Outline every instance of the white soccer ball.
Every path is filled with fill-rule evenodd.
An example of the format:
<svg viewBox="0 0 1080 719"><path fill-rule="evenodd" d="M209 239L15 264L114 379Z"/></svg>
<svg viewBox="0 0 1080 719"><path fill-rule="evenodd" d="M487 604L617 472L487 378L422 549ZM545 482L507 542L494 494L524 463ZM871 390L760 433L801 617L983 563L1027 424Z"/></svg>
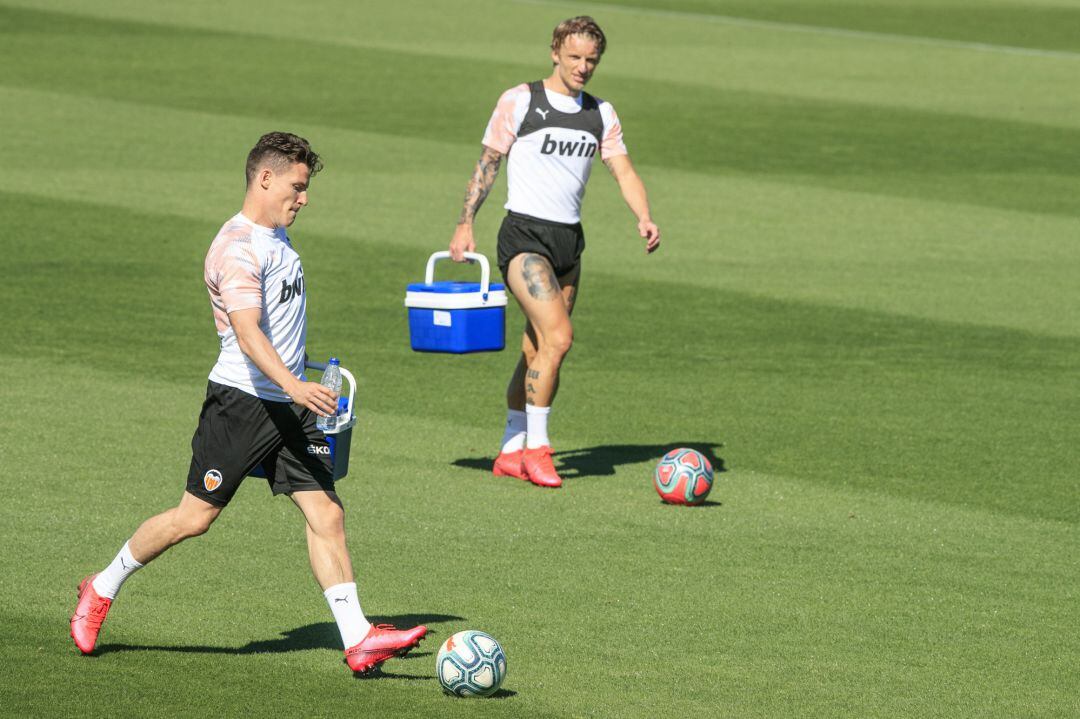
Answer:
<svg viewBox="0 0 1080 719"><path fill-rule="evenodd" d="M505 676L507 667L505 653L497 641L486 633L474 630L465 630L455 634L444 642L438 653L436 667L438 678L444 690L459 696L489 696L498 690Z"/></svg>

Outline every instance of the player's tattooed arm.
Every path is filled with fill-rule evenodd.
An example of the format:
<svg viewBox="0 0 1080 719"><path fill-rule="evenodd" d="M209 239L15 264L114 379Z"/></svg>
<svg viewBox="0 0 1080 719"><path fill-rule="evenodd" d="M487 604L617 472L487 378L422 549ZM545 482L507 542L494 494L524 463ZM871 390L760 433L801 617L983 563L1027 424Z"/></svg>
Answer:
<svg viewBox="0 0 1080 719"><path fill-rule="evenodd" d="M473 175L468 184L464 200L463 210L459 218L458 224L471 224L494 184L497 177L504 154L489 147L484 146Z"/></svg>
<svg viewBox="0 0 1080 719"><path fill-rule="evenodd" d="M469 182L465 196L464 205L449 246L450 257L456 262L466 261L465 255L475 251L476 245L473 235L473 222L476 214L495 183L504 153L483 145L483 150L473 175Z"/></svg>

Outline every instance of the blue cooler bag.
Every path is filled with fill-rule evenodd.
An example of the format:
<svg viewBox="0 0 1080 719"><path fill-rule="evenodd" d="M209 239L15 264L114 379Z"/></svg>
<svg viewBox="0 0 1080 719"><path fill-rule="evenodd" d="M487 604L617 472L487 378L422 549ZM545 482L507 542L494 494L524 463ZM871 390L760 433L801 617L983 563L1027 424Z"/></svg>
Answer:
<svg viewBox="0 0 1080 719"><path fill-rule="evenodd" d="M348 394L342 393L338 401L337 422L335 428L324 432L328 445L335 480L344 478L348 474L352 434L356 421L356 408L354 402L356 391L355 377L345 367L340 367L343 380L348 386ZM261 463L251 470L248 476L263 478L267 477L266 471ZM308 360L305 368L325 371L327 364Z"/></svg>
<svg viewBox="0 0 1080 719"><path fill-rule="evenodd" d="M434 282L434 267L437 260L450 258L450 252L443 251L432 254L427 263L424 283L414 283L407 286L405 305L408 311L411 346L413 350L422 352L465 353L502 350L505 345L505 310L507 299L504 284L490 284L490 267L486 257L478 253L465 253L465 258L480 262L482 274L480 283L446 281Z"/></svg>

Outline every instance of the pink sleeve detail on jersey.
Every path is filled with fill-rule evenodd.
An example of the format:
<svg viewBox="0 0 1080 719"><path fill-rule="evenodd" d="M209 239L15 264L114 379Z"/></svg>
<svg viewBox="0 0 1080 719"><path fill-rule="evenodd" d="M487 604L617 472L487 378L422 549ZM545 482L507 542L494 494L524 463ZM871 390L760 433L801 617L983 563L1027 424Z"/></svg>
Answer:
<svg viewBox="0 0 1080 719"><path fill-rule="evenodd" d="M504 154L508 153L512 144L516 140L520 122L515 120L516 109L522 93L528 95L529 91L528 85L523 83L504 92L500 97L484 134L482 144Z"/></svg>
<svg viewBox="0 0 1080 719"><path fill-rule="evenodd" d="M623 135L620 122L612 105L608 104L610 111L610 124L606 127L602 141L600 151L601 159L605 160L616 156L629 154L623 140Z"/></svg>
<svg viewBox="0 0 1080 719"><path fill-rule="evenodd" d="M255 307L262 308L263 302L261 268L249 241L243 242L231 242L223 254L222 262L219 267L220 274L219 289L226 312Z"/></svg>
<svg viewBox="0 0 1080 719"><path fill-rule="evenodd" d="M250 234L241 230L233 229L213 244L206 259L205 270L205 280L211 296L216 326L221 333L231 325L227 313L243 309L263 307L261 268L258 258L252 246Z"/></svg>

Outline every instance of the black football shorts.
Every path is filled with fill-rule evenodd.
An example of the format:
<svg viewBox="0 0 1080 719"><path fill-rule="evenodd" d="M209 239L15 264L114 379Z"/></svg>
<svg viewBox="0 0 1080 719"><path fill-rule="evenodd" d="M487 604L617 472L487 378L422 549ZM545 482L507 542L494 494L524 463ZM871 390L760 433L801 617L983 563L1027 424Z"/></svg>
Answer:
<svg viewBox="0 0 1080 719"><path fill-rule="evenodd" d="M274 495L310 490L324 490L336 499L329 446L324 434L316 428L317 415L305 407L294 403L264 400L238 389L210 381L192 442L192 457L186 489L190 493L218 507L225 507L239 488L241 481L260 463Z"/></svg>
<svg viewBox="0 0 1080 719"><path fill-rule="evenodd" d="M566 224L541 219L509 211L502 223L498 234L497 257L499 267L505 281L509 264L516 255L526 253L535 253L547 258L553 267L556 277L563 277L578 268L585 244L581 223Z"/></svg>

